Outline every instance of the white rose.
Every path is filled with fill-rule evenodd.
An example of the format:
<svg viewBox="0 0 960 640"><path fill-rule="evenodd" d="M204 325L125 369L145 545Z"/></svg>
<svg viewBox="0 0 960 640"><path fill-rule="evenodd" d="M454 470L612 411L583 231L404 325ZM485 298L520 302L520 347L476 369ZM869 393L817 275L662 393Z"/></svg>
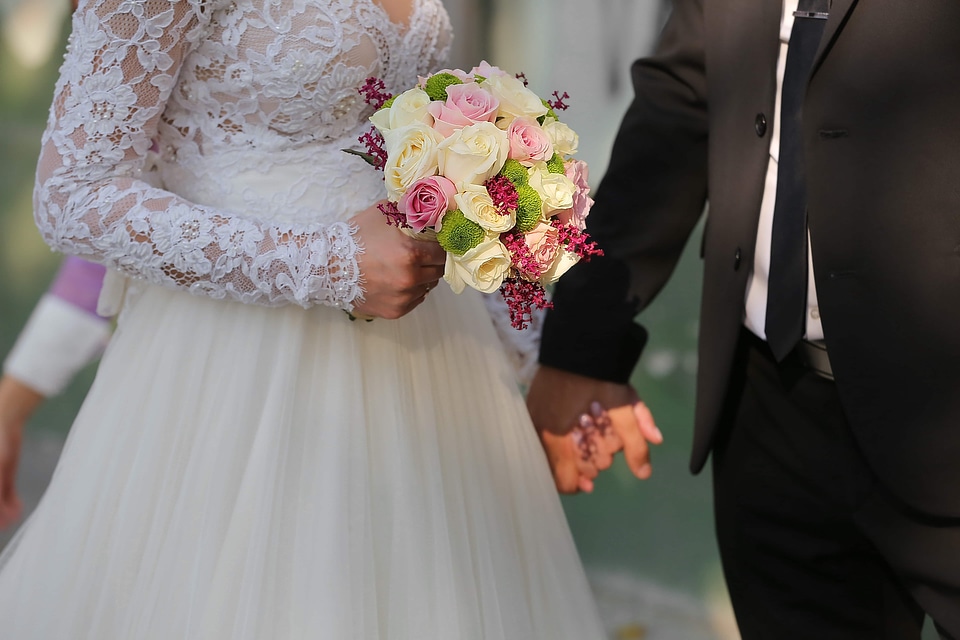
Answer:
<svg viewBox="0 0 960 640"><path fill-rule="evenodd" d="M532 167L529 172L529 184L541 197L543 214L548 215L553 211L569 209L573 206L573 199L576 192L576 185L564 174L549 172L545 163L539 162Z"/></svg>
<svg viewBox="0 0 960 640"><path fill-rule="evenodd" d="M578 262L580 258L577 254L561 249L556 256L552 265L541 275L540 282L545 286L555 282L574 265Z"/></svg>
<svg viewBox="0 0 960 640"><path fill-rule="evenodd" d="M506 247L497 238L490 238L459 256L448 252L443 278L448 282L455 293L461 293L467 285L484 293L492 293L498 289L510 271L511 257Z"/></svg>
<svg viewBox="0 0 960 640"><path fill-rule="evenodd" d="M414 123L401 128L388 131L384 134L385 148L388 156L384 169L385 182L390 200L397 202L411 185L420 178L436 175L438 168L438 145L443 138L425 123Z"/></svg>
<svg viewBox="0 0 960 640"><path fill-rule="evenodd" d="M524 116L537 118L546 114L548 110L539 97L525 86L523 82L512 76L506 75L502 76L493 76L486 79L481 85L496 97L500 103L500 115L512 117Z"/></svg>
<svg viewBox="0 0 960 640"><path fill-rule="evenodd" d="M501 215L485 187L473 184L464 185L464 190L454 196L458 206L466 218L480 225L485 231L493 233L501 233L509 230L515 225L516 219L514 211L510 211L508 215Z"/></svg>
<svg viewBox="0 0 960 640"><path fill-rule="evenodd" d="M461 192L466 184L481 184L498 173L507 159L509 145L506 133L488 121L466 126L450 135L439 144L439 170L441 174L452 181Z"/></svg>
<svg viewBox="0 0 960 640"><path fill-rule="evenodd" d="M579 138L575 131L565 124L549 117L544 123L542 127L544 131L552 142L555 152L565 157L575 154L578 149Z"/></svg>
<svg viewBox="0 0 960 640"><path fill-rule="evenodd" d="M371 116L370 120L382 134L394 129L420 122L433 126L433 119L427 108L431 101L426 92L419 88L413 88L397 96L389 108L380 109Z"/></svg>

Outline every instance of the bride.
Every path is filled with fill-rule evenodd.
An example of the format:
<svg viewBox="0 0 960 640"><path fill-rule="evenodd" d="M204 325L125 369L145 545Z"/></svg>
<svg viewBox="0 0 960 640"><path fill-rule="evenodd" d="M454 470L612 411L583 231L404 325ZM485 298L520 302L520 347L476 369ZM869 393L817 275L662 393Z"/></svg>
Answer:
<svg viewBox="0 0 960 640"><path fill-rule="evenodd" d="M379 76L396 92L442 64L451 33L439 0L87 0L78 10L42 147L36 193L36 222L52 247L108 264L113 279L102 301L121 308L119 324L44 499L0 558L0 618L4 636L21 640L251 639L512 640L598 640L603 634L540 446L479 295L432 288L442 273L443 253L436 244L412 240L386 224L374 205L383 195L382 176L340 149L353 144L370 114L356 90L368 76ZM344 310L380 319L353 322Z"/></svg>

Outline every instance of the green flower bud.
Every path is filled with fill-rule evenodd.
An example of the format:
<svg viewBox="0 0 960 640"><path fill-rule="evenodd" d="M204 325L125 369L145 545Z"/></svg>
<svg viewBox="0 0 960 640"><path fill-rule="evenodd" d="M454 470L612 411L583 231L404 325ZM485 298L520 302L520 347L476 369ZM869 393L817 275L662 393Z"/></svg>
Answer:
<svg viewBox="0 0 960 640"><path fill-rule="evenodd" d="M542 201L536 190L528 185L523 185L517 187L518 197L518 205L516 215L516 227L518 231L525 233L535 228L541 219L542 207Z"/></svg>
<svg viewBox="0 0 960 640"><path fill-rule="evenodd" d="M521 164L517 161L512 159L508 159L501 170L499 174L510 180L517 187L528 184L529 177L528 170Z"/></svg>
<svg viewBox="0 0 960 640"><path fill-rule="evenodd" d="M565 174L564 162L559 154L555 153L550 160L546 163L549 172L554 173Z"/></svg>
<svg viewBox="0 0 960 640"><path fill-rule="evenodd" d="M480 244L485 236L483 228L478 224L466 218L462 211L456 209L445 214L442 219L441 228L437 235L437 239L442 248L446 251L457 255L461 255Z"/></svg>
<svg viewBox="0 0 960 640"><path fill-rule="evenodd" d="M462 84L461 80L455 76L449 73L439 73L432 76L426 81L425 90L431 100L440 100L444 101L448 98L446 88L451 85Z"/></svg>

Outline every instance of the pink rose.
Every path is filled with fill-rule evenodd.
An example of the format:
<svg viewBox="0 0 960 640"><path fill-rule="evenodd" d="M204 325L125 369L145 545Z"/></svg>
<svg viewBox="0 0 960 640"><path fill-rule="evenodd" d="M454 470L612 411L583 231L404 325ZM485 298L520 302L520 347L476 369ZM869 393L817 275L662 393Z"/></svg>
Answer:
<svg viewBox="0 0 960 640"><path fill-rule="evenodd" d="M489 78L495 76L506 76L510 74L496 67L491 65L484 60L477 66L471 70L471 75L478 75L484 78Z"/></svg>
<svg viewBox="0 0 960 640"><path fill-rule="evenodd" d="M473 82L468 84L452 85L446 88L448 99L443 103L436 101L430 103L427 110L435 119L434 129L445 137L449 137L454 131L469 125L481 122L494 122L499 108L499 101L491 94Z"/></svg>
<svg viewBox="0 0 960 640"><path fill-rule="evenodd" d="M453 208L456 187L450 180L442 176L431 176L416 180L402 196L399 203L399 209L405 215L407 222L418 233L428 226L436 227L440 219L445 213Z"/></svg>
<svg viewBox="0 0 960 640"><path fill-rule="evenodd" d="M538 161L546 162L552 158L554 153L552 142L535 119L528 117L517 117L510 123L507 132L510 148L508 157L517 161L526 166L530 166Z"/></svg>
<svg viewBox="0 0 960 640"><path fill-rule="evenodd" d="M552 266L560 248L558 230L549 224L543 221L523 236L530 254L529 259L524 261L524 265L518 265L529 279L535 281Z"/></svg>
<svg viewBox="0 0 960 640"><path fill-rule="evenodd" d="M589 195L590 189L588 182L588 167L585 162L577 160L569 160L565 165L565 174L574 184L576 188L573 199L573 207L553 214L563 223L572 225L582 232L585 228L587 216L594 202Z"/></svg>

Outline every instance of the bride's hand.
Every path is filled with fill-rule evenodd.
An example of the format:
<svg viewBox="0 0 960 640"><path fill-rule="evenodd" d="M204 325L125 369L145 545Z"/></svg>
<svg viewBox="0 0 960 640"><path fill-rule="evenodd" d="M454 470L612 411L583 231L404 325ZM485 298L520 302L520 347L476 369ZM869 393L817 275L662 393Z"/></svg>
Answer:
<svg viewBox="0 0 960 640"><path fill-rule="evenodd" d="M354 308L355 315L395 319L408 313L423 301L428 291L436 286L443 274L446 254L436 241L416 239L387 223L383 214L375 205L353 217L350 221L358 227L358 236L364 248L358 259L362 282L365 292L363 301Z"/></svg>

